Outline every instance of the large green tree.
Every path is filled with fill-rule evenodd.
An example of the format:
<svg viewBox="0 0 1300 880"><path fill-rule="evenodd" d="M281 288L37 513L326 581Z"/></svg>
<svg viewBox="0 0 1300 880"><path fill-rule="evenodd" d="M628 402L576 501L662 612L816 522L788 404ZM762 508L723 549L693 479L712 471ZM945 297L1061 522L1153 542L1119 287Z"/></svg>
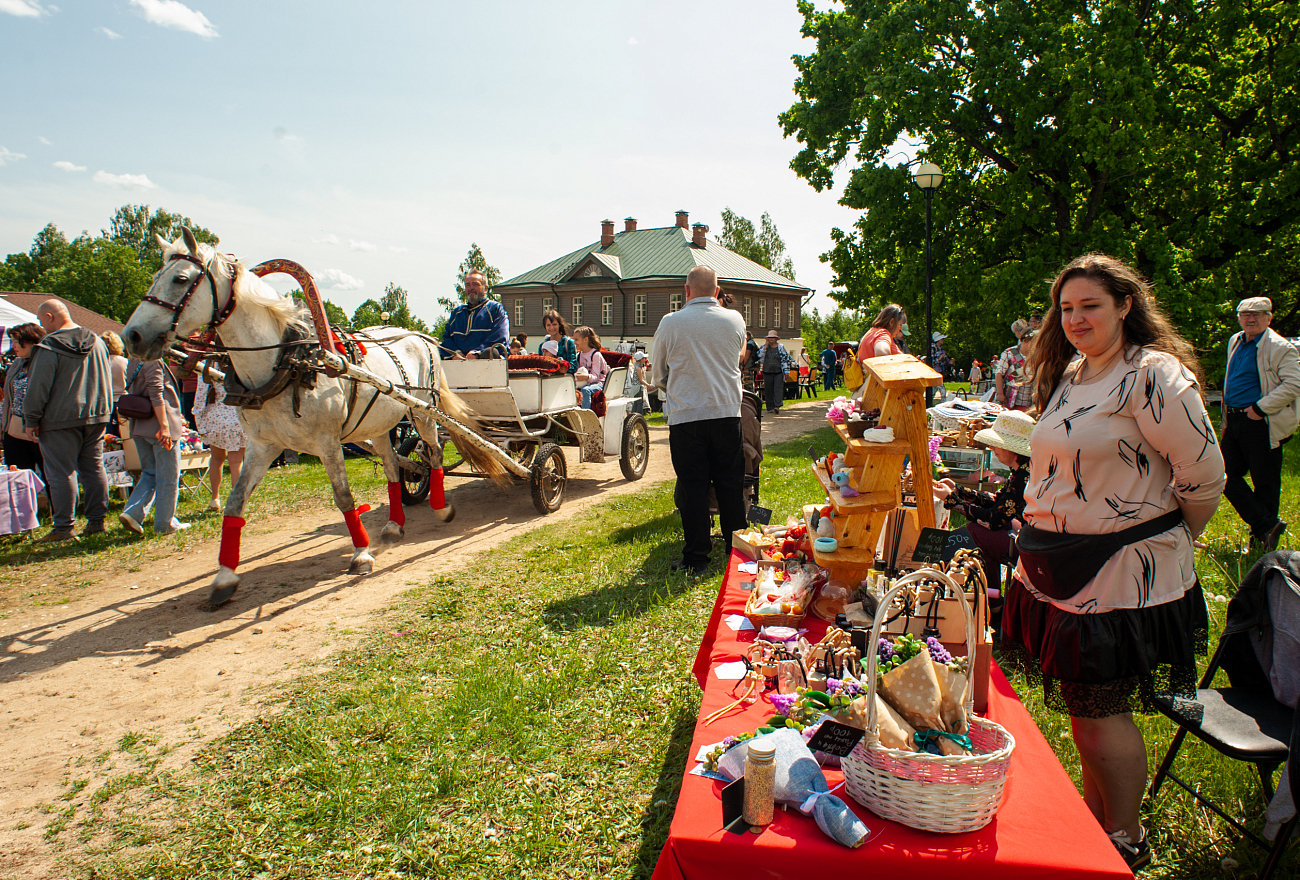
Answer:
<svg viewBox="0 0 1300 880"><path fill-rule="evenodd" d="M386 287L383 295L379 300L369 299L364 302L355 310L351 323L352 327L356 329L379 325L393 326L428 334L431 330L424 321L412 313L409 307L408 294L405 289L393 283L389 283Z"/></svg>
<svg viewBox="0 0 1300 880"><path fill-rule="evenodd" d="M752 221L726 208L722 211L723 230L717 241L726 248L759 264L789 279L796 280L792 261L786 254L784 241L780 236L769 213L763 212L760 221L760 227L756 230Z"/></svg>
<svg viewBox="0 0 1300 880"><path fill-rule="evenodd" d="M490 297L498 299L491 291L503 278L501 271L489 263L478 243L471 243L467 256L458 267L455 283L455 296L440 296L435 300L442 311L434 325L432 334L440 338L452 309L464 300L465 291L463 281L466 276L472 272L481 272L487 279Z"/></svg>
<svg viewBox="0 0 1300 880"><path fill-rule="evenodd" d="M161 266L161 249L155 236L161 235L168 242L175 241L180 235L182 226L189 227L199 242L214 245L220 243L217 236L188 218L160 208L153 212L148 205L124 205L116 210L110 222L110 229L101 234L105 237L132 248L136 252L141 263L155 271Z"/></svg>
<svg viewBox="0 0 1300 880"><path fill-rule="evenodd" d="M910 140L947 175L934 201L935 324L950 327L952 350L986 357L1007 343L1009 321L1048 300L1046 283L1067 260L1092 249L1130 260L1149 277L1177 325L1201 348L1221 355L1224 336L1235 328L1230 303L1241 296L1268 295L1275 301L1275 324L1285 333L1300 329L1300 11L1292 0L1136 2L991 2L847 0L826 12L802 1L803 33L817 42L816 52L797 58L799 102L780 117L785 131L804 144L791 167L819 190L833 187L835 171L851 163L841 202L864 212L852 230L833 230L829 260L847 306L871 309L895 299L919 314L924 282L924 206L907 166L889 163L900 138Z"/></svg>

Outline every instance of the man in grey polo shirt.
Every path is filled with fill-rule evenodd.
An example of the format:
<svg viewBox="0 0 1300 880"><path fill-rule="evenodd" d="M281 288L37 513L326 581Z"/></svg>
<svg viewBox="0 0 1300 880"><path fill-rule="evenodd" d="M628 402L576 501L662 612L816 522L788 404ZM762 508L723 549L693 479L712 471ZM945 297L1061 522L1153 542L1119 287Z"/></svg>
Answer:
<svg viewBox="0 0 1300 880"><path fill-rule="evenodd" d="M705 266L696 266L687 276L684 308L662 318L655 336L653 355L653 381L663 402L670 430L670 452L676 476L675 500L682 517L684 543L682 559L672 567L702 575L708 567L711 543L708 497L710 485L715 491L721 528L729 556L733 532L744 527L743 479L744 457L740 426L741 389L739 361L746 339L745 323L740 314L719 304L716 272Z"/></svg>

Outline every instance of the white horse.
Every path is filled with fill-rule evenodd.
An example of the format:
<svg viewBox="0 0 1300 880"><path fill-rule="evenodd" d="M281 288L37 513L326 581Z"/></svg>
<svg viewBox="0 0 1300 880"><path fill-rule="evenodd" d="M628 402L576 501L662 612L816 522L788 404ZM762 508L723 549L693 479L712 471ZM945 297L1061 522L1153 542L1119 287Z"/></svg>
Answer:
<svg viewBox="0 0 1300 880"><path fill-rule="evenodd" d="M370 441L382 460L389 491L388 521L378 537L381 548L405 537L400 475L389 432L408 412L432 459L430 506L441 521L450 521L455 510L445 498L437 425L370 386L314 372L314 387L288 387L258 408L241 408L238 417L249 439L243 469L225 504L218 572L212 581L209 607L229 601L238 587L239 540L248 499L278 456L286 449L310 453L322 461L355 546L348 573L368 574L375 564L366 532L350 490L341 443ZM237 261L198 243L188 229L172 243L159 237L164 261L145 298L133 313L122 334L128 354L147 361L162 358L175 341L207 329L216 330L220 344L226 348L237 379L248 389L259 389L274 378L285 340L306 339L309 348L316 335L308 312L280 294ZM474 429L476 422L442 380L436 342L398 328L369 328L359 341L366 349L360 367L409 389L413 395L427 401L438 388L439 408ZM503 474L500 464L462 443L475 466L494 478Z"/></svg>

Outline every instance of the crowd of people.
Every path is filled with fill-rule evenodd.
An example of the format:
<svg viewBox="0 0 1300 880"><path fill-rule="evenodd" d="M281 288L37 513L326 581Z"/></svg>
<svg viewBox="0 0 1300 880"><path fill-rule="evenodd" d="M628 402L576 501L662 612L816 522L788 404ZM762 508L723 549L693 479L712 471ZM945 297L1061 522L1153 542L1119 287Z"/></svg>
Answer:
<svg viewBox="0 0 1300 880"><path fill-rule="evenodd" d="M103 461L105 437L120 437L126 424L140 459L141 471L119 520L124 528L139 534L151 508L155 533L164 534L189 527L175 517L179 492L180 442L189 414L181 381L164 363L127 360L121 339L112 331L99 335L75 323L65 303L53 298L37 307L38 323L25 323L7 329L13 356L6 373L1 411L5 428L3 444L6 466L36 471L44 483L52 521L51 530L35 539L42 544L73 540L79 504L86 523L78 535L102 534L108 510L108 478ZM224 389L205 387L207 398L196 411L200 436L213 451L208 468L213 510L219 507L219 488L223 464L229 458L233 480L237 478L245 440L234 409L223 404ZM140 415L127 419L118 404L128 394L140 398Z"/></svg>

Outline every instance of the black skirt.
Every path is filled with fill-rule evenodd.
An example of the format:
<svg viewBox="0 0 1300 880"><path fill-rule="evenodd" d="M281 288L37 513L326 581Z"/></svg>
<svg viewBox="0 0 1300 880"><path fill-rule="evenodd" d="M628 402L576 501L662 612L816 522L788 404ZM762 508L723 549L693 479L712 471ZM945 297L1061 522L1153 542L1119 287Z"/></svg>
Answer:
<svg viewBox="0 0 1300 880"><path fill-rule="evenodd" d="M1208 636L1208 613L1199 580L1178 599L1161 605L1091 614L1070 613L1036 597L1014 578L1005 600L1001 651L1003 658L1024 667L1032 677L1041 677L1047 706L1080 718L1099 718L1126 712L1155 713L1152 696L1157 693L1194 697L1198 678L1196 655L1205 653Z"/></svg>

